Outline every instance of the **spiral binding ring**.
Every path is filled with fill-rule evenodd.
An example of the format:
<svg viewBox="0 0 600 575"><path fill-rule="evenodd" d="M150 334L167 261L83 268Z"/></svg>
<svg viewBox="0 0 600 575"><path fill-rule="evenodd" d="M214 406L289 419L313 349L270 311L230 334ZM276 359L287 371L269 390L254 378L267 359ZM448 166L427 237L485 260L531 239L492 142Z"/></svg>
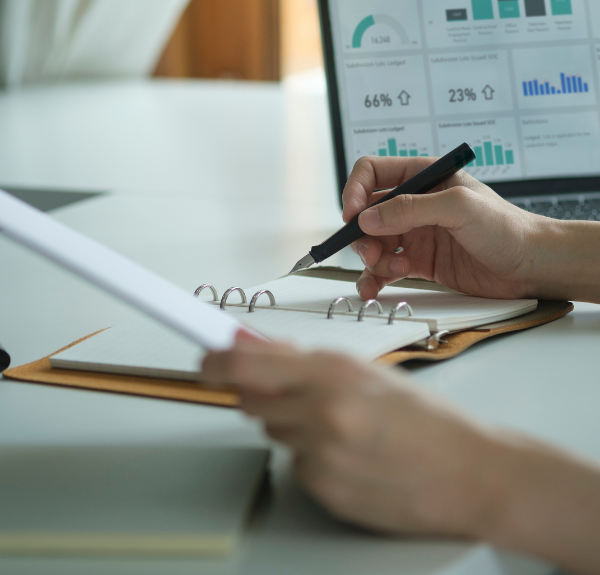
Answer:
<svg viewBox="0 0 600 575"><path fill-rule="evenodd" d="M333 319L333 317L336 305L344 300L347 304L349 313L355 311L351 302L348 298L344 297L339 297L336 299L330 304L327 316L327 319Z"/></svg>
<svg viewBox="0 0 600 575"><path fill-rule="evenodd" d="M214 298L210 301L218 301L218 295L217 291L213 285L209 284L203 284L197 288L194 293L194 297L198 298L200 294L204 289L208 288L211 290L213 297Z"/></svg>
<svg viewBox="0 0 600 575"><path fill-rule="evenodd" d="M377 300L373 299L371 299L364 303L359 310L358 319L359 322L364 320L363 319L364 315L368 307L374 304L376 305L378 312L378 314L382 314L385 312L384 311L381 305Z"/></svg>
<svg viewBox="0 0 600 575"><path fill-rule="evenodd" d="M249 305L249 313L253 313L257 301L262 294L267 294L269 298L271 306L276 306L276 302L274 297L271 291L267 290L262 290L254 294Z"/></svg>
<svg viewBox="0 0 600 575"><path fill-rule="evenodd" d="M407 317L411 317L415 315L412 308L407 302L400 302L393 307L389 315L388 324L392 325L395 319L397 312L401 309L406 309L407 313Z"/></svg>
<svg viewBox="0 0 600 575"><path fill-rule="evenodd" d="M246 295L243 289L239 287L231 287L226 291L221 299L220 305L220 309L225 310L228 297L234 292L239 291L241 295L242 299L242 304L246 304L247 300Z"/></svg>

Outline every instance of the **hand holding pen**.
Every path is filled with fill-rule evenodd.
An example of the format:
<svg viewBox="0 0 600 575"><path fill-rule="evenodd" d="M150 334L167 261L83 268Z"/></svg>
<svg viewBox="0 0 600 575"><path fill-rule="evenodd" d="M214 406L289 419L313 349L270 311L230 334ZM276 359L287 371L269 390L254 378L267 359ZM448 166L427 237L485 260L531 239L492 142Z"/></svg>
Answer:
<svg viewBox="0 0 600 575"><path fill-rule="evenodd" d="M400 196L374 207L365 209L385 193L375 191L407 180L431 163L431 159L419 158L403 161L389 158L365 158L357 162L344 190L344 221L349 221L359 213L359 224L366 234L352 244L352 248L363 260L366 268L356 286L363 300L374 298L384 286L405 277L422 278L435 281L463 293L495 298L538 297L529 291L531 272L526 266L527 256L534 248L536 227L529 221L532 215L505 201L486 185L461 171L433 189L431 194Z"/></svg>
<svg viewBox="0 0 600 575"><path fill-rule="evenodd" d="M429 186L421 193L402 193L374 206L390 193L377 191L399 185L394 191L406 189L406 185L438 163L428 158L403 159L390 157L371 157L358 160L350 176L343 192L344 222L356 222L357 236L352 241L352 249L359 254L366 267L356 286L363 300L374 298L384 286L404 277L411 277L432 280L461 292L485 297L500 298L538 297L536 290L544 287L531 284L532 270L527 268L527 262L537 255L533 252L539 243L532 215L505 201L486 185L458 169L441 181Z"/></svg>

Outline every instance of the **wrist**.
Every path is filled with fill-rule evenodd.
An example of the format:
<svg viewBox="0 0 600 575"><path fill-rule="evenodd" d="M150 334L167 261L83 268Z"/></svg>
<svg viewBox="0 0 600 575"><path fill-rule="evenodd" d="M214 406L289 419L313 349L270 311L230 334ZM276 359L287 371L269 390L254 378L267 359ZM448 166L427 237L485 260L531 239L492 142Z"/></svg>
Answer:
<svg viewBox="0 0 600 575"><path fill-rule="evenodd" d="M596 222L582 221L563 221L532 215L530 234L527 240L530 247L524 264L528 267L523 274L527 276L527 296L542 299L574 300L600 303L600 254L597 249L600 239L600 224Z"/></svg>
<svg viewBox="0 0 600 575"><path fill-rule="evenodd" d="M481 461L480 491L467 533L474 538L488 541L494 545L540 557L570 570L595 573L600 566L600 550L597 544L597 537L600 532L600 471L596 466L551 446L512 432L498 432L490 438L486 458Z"/></svg>

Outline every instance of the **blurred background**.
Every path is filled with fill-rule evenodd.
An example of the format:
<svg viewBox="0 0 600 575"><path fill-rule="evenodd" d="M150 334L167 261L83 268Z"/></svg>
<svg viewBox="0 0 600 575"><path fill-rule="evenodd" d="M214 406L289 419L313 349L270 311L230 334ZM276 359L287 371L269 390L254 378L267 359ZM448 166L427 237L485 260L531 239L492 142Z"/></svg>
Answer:
<svg viewBox="0 0 600 575"><path fill-rule="evenodd" d="M156 77L233 79L277 82L288 75L319 67L321 63L320 35L316 0L0 0L0 83L6 86L80 79L104 79L155 75Z"/></svg>
<svg viewBox="0 0 600 575"><path fill-rule="evenodd" d="M316 0L191 0L187 5L154 71L154 76L210 78L227 78L264 81L278 81L289 75L321 67L322 63L321 44Z"/></svg>

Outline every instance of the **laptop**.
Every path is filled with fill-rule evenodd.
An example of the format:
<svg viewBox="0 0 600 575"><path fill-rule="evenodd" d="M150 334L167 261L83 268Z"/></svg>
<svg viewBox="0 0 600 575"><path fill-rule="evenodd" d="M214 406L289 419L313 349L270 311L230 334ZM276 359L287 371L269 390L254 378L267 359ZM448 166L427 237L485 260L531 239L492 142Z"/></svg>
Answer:
<svg viewBox="0 0 600 575"><path fill-rule="evenodd" d="M406 157L421 156L441 156L466 140L478 157L466 170L508 200L526 210L555 218L600 220L600 3L596 0L319 0L320 13L339 194L356 160L365 155Z"/></svg>

